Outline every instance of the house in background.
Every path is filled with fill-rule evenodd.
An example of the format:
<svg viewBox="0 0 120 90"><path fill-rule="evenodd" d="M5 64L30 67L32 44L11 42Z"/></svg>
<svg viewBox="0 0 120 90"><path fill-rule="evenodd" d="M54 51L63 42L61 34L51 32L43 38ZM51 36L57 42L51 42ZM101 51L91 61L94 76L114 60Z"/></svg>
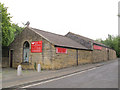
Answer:
<svg viewBox="0 0 120 90"><path fill-rule="evenodd" d="M110 60L116 58L116 52L112 49L100 43L98 43L91 39L75 34L70 32L64 36L41 30L29 27L26 27L15 39L11 44L9 48L9 66L15 68L19 65L22 65L22 68L25 69L35 69L35 67L37 64L41 64L42 69L57 69L74 66L81 64L92 63Z"/></svg>

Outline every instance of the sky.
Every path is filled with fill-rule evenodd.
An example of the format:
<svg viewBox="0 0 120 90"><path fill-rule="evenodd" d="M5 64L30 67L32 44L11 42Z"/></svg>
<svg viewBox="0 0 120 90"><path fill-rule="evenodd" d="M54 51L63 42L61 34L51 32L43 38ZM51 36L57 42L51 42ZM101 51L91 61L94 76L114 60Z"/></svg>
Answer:
<svg viewBox="0 0 120 90"><path fill-rule="evenodd" d="M119 0L0 0L0 2L5 4L6 7L8 7L8 12L13 16L11 20L12 22L18 24L19 26L23 26L22 22L23 23L26 23L28 20L30 23L30 27L31 27L47 31L62 35L64 35L68 33L68 32L72 32L95 40L96 39L102 38L104 41L108 36L108 34L114 35L114 36L118 35L118 4Z"/></svg>

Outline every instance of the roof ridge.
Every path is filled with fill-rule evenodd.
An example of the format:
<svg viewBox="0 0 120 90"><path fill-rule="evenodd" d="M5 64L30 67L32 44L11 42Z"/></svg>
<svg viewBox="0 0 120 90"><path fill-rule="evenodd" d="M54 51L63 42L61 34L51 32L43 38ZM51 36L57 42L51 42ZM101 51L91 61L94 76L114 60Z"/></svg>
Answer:
<svg viewBox="0 0 120 90"><path fill-rule="evenodd" d="M27 27L32 30L38 34L43 37L48 41L54 45L62 46L66 46L67 48L67 46L73 48L85 49L88 50L88 48L87 48L83 45L80 44L69 38L64 35L60 35L55 33L53 33L46 31L34 28L30 27ZM64 42L64 40L65 40L65 41Z"/></svg>
<svg viewBox="0 0 120 90"><path fill-rule="evenodd" d="M35 28L33 28L31 29L38 30L43 32L50 33L56 35L58 35L64 37L66 36L55 33L43 30Z"/></svg>
<svg viewBox="0 0 120 90"><path fill-rule="evenodd" d="M67 32L70 33L81 37L94 41L93 39L80 35L72 32Z"/></svg>
<svg viewBox="0 0 120 90"><path fill-rule="evenodd" d="M52 34L61 36L71 40L75 42L75 41L69 38L64 35L61 35L54 33L42 30L34 28L31 29L38 30L48 33L51 33ZM86 48L88 47L83 46L85 45L79 44L82 46ZM77 42L76 42L76 43L80 44Z"/></svg>
<svg viewBox="0 0 120 90"><path fill-rule="evenodd" d="M70 33L76 35L90 40L90 42L91 40L93 44L94 43L106 46L105 44L98 42L90 38L82 36L83 35L76 34L72 32L68 32L66 35Z"/></svg>

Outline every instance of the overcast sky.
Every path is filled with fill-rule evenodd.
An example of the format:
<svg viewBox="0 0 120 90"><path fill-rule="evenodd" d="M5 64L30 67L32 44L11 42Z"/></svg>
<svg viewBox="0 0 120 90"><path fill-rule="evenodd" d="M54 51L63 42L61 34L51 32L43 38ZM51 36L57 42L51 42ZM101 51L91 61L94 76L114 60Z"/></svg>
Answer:
<svg viewBox="0 0 120 90"><path fill-rule="evenodd" d="M118 16L117 18L118 10L118 1L120 0L0 0L0 2L4 3L7 8L8 6L8 12L14 17L11 19L13 23L18 23L18 25L22 26L22 23L27 23L25 22L30 21L30 27L36 28L47 31L63 35L65 35L68 31L93 39L101 38L104 39L109 35L107 34L116 35L118 34Z"/></svg>

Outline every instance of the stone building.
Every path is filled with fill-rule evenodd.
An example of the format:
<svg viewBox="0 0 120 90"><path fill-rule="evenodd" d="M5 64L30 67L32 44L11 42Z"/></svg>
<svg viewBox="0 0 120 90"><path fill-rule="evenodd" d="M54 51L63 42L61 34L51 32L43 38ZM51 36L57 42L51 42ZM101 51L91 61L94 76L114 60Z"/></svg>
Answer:
<svg viewBox="0 0 120 90"><path fill-rule="evenodd" d="M108 60L115 59L116 57L116 52L112 49L100 43L95 42L95 41L85 37L69 32L69 33L65 35L65 36L52 33L46 31L40 30L34 28L28 27L26 27L15 39L11 44L9 48L9 66L15 68L19 65L22 65L22 68L25 69L35 69L37 66L37 64L41 64L42 69L58 69L67 67L74 66L81 64L90 63L94 63Z"/></svg>
<svg viewBox="0 0 120 90"><path fill-rule="evenodd" d="M9 48L6 46L3 47L2 45L2 67L9 67Z"/></svg>
<svg viewBox="0 0 120 90"><path fill-rule="evenodd" d="M101 43L99 43L93 40L79 35L69 32L69 33L65 35L67 37L75 41L80 44L81 44L86 47L90 49L91 51L92 49L92 63L97 62L109 60L115 59L116 57L116 52L112 49L105 45Z"/></svg>

